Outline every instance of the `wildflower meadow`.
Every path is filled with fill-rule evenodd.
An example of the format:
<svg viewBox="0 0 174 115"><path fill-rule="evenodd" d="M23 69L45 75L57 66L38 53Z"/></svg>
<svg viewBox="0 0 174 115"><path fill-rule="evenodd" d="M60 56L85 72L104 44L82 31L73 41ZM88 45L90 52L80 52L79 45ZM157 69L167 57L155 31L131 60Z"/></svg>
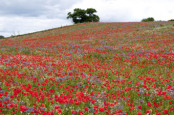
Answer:
<svg viewBox="0 0 174 115"><path fill-rule="evenodd" d="M174 22L164 22L135 22L113 23L87 23L79 24L28 34L6 39L0 40L0 115L7 115L78 115L150 115L174 115Z"/></svg>

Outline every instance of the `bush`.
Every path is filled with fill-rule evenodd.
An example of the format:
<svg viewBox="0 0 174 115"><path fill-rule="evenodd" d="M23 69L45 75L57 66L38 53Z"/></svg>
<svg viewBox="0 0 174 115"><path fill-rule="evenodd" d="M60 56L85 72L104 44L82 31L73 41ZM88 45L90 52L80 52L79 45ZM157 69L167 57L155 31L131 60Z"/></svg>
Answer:
<svg viewBox="0 0 174 115"><path fill-rule="evenodd" d="M171 20L167 20L170 21L174 21L174 19L169 19Z"/></svg>
<svg viewBox="0 0 174 115"><path fill-rule="evenodd" d="M142 22L148 22L155 21L153 17L149 17L149 18L142 19Z"/></svg>
<svg viewBox="0 0 174 115"><path fill-rule="evenodd" d="M4 39L5 37L1 35L0 34L0 39Z"/></svg>

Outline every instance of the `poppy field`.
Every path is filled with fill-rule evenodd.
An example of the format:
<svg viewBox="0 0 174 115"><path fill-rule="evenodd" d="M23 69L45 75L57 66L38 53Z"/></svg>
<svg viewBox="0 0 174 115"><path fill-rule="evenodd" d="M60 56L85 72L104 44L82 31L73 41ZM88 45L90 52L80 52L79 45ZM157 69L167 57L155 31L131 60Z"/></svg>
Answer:
<svg viewBox="0 0 174 115"><path fill-rule="evenodd" d="M0 115L9 115L13 114L18 115L91 115L155 115L174 115L174 22L126 22L124 23L87 23L79 24L30 34L2 40L0 40Z"/></svg>

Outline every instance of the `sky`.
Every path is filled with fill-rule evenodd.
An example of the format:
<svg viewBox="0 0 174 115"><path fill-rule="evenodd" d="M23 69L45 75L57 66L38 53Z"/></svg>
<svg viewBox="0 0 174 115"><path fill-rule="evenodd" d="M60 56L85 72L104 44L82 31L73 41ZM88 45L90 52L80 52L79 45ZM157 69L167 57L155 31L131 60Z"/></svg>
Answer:
<svg viewBox="0 0 174 115"><path fill-rule="evenodd" d="M173 8L174 4L174 0L0 0L0 35L7 37L13 35L19 35L33 32L38 31L54 28L73 24L72 20L66 18L68 12L73 12L73 8L80 8L82 9L93 8L97 10L97 14L100 18L100 22L138 22L145 18L152 17L156 20L161 20L166 21L174 18L174 12Z"/></svg>

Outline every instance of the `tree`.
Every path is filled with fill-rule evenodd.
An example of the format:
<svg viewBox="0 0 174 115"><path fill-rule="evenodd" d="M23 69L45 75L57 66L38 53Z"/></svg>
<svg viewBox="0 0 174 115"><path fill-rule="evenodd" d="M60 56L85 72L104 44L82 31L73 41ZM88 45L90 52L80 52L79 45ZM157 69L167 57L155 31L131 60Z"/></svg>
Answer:
<svg viewBox="0 0 174 115"><path fill-rule="evenodd" d="M75 24L79 23L88 22L99 22L99 16L95 15L94 13L98 12L94 9L93 8L89 8L86 10L78 8L75 8L73 13L69 12L67 18L67 19L72 18L72 20Z"/></svg>
<svg viewBox="0 0 174 115"><path fill-rule="evenodd" d="M153 17L148 17L150 18L142 19L142 22L146 22L155 21Z"/></svg>
<svg viewBox="0 0 174 115"><path fill-rule="evenodd" d="M0 34L0 39L4 39L5 37L1 35Z"/></svg>

